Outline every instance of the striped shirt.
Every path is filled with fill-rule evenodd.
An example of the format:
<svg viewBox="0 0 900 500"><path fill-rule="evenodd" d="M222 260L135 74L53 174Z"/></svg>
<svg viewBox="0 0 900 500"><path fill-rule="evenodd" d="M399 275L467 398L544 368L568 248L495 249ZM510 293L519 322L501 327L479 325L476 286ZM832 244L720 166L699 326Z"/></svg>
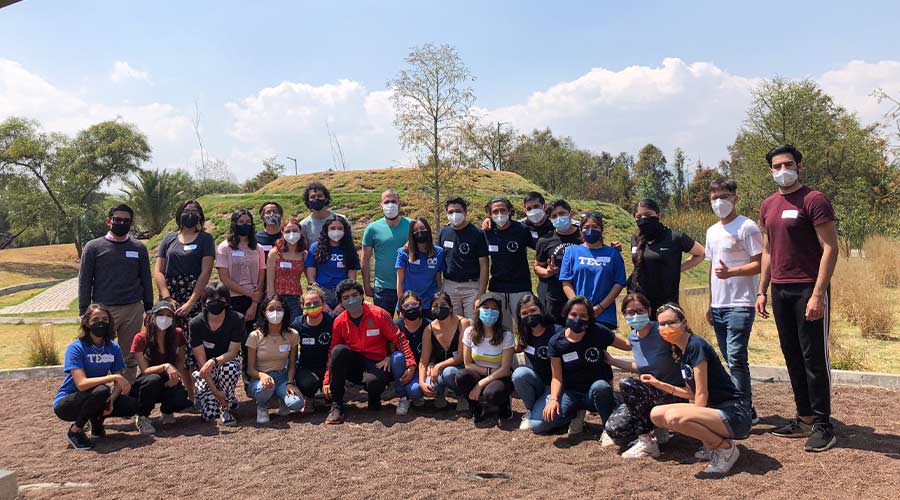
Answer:
<svg viewBox="0 0 900 500"><path fill-rule="evenodd" d="M463 343L470 348L473 361L478 365L483 367L495 369L500 367L502 362L502 354L504 349L512 349L514 346L514 337L512 332L506 330L503 334L503 341L498 345L491 344L489 339L483 339L481 343L475 344L472 339L474 332L473 327L468 327L465 332L463 339Z"/></svg>

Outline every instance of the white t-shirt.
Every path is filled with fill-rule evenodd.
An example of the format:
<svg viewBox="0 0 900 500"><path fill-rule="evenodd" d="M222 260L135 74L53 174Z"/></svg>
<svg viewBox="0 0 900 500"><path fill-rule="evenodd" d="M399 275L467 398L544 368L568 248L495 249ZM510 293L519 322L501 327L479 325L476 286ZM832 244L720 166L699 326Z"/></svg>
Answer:
<svg viewBox="0 0 900 500"><path fill-rule="evenodd" d="M709 227L706 236L706 260L711 261L712 268L718 265L721 259L729 269L750 263L753 257L763 252L763 239L760 229L754 221L742 215L738 215L733 221L726 225L719 222ZM711 307L754 307L759 279L759 275L733 277L724 280L718 279L713 271L710 278Z"/></svg>
<svg viewBox="0 0 900 500"><path fill-rule="evenodd" d="M513 348L515 343L513 333L507 330L503 332L503 341L498 345L494 345L490 343L490 339L483 339L481 343L475 344L472 339L474 331L473 327L468 327L464 333L463 339L463 343L470 348L473 360L478 365L483 367L495 369L500 367L502 363L502 353L504 349L509 349Z"/></svg>

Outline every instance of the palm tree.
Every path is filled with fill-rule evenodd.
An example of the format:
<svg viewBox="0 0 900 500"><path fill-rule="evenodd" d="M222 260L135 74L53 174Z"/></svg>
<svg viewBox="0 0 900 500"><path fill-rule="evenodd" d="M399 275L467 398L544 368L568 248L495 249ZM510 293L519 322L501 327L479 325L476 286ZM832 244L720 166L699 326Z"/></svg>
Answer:
<svg viewBox="0 0 900 500"><path fill-rule="evenodd" d="M135 211L137 225L151 236L160 233L171 218L184 194L178 181L181 176L157 169L155 170L140 170L136 172L134 180L130 179L126 180L124 192L126 197L126 201Z"/></svg>

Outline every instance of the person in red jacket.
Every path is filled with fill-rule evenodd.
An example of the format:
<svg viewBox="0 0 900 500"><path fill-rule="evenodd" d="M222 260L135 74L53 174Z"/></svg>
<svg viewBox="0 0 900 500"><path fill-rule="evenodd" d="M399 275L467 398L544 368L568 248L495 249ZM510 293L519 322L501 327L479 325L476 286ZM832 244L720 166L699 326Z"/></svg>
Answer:
<svg viewBox="0 0 900 500"><path fill-rule="evenodd" d="M416 372L416 360L406 338L393 321L390 313L377 306L363 303L364 288L354 280L344 280L337 285L336 295L345 310L334 320L328 363L323 383L323 393L332 400L332 408L326 420L328 424L343 424L345 411L344 396L346 379L363 384L368 394L368 410L377 410L381 409L381 395L390 379L390 364L391 354L388 343L393 343L398 351L402 352L406 361L406 370L400 378L402 384L408 383Z"/></svg>

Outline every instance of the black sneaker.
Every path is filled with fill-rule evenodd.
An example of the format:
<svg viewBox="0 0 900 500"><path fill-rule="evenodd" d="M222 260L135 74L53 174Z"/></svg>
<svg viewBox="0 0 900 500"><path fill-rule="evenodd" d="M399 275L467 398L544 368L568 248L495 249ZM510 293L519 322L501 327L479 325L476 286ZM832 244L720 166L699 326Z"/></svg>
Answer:
<svg viewBox="0 0 900 500"><path fill-rule="evenodd" d="M478 424L486 420L487 416L485 410L479 401L475 401L469 400L469 405L473 420L473 423Z"/></svg>
<svg viewBox="0 0 900 500"><path fill-rule="evenodd" d="M751 424L753 425L757 425L760 421L760 419L757 414L755 407L751 407Z"/></svg>
<svg viewBox="0 0 900 500"><path fill-rule="evenodd" d="M802 438L809 437L812 433L812 425L803 422L796 418L793 419L783 426L774 429L770 431L774 436L789 438Z"/></svg>
<svg viewBox="0 0 900 500"><path fill-rule="evenodd" d="M498 408L498 419L508 419L512 418L511 401L508 400Z"/></svg>
<svg viewBox="0 0 900 500"><path fill-rule="evenodd" d="M345 412L344 405L340 403L334 402L331 407L331 409L325 421L326 424L333 424L331 425L342 424L344 421L344 414Z"/></svg>
<svg viewBox="0 0 900 500"><path fill-rule="evenodd" d="M91 437L95 439L102 438L106 438L106 433L103 421L101 419L96 421L91 421Z"/></svg>
<svg viewBox="0 0 900 500"><path fill-rule="evenodd" d="M380 397L376 399L369 399L367 405L367 410L375 412L380 411L382 407L382 401Z"/></svg>
<svg viewBox="0 0 900 500"><path fill-rule="evenodd" d="M821 452L826 451L836 444L836 438L833 432L832 426L828 424L817 423L812 425L812 432L805 444L805 450L809 452Z"/></svg>
<svg viewBox="0 0 900 500"><path fill-rule="evenodd" d="M67 433L67 440L75 450L89 450L95 447L92 439L88 437L86 433L83 430L75 431L70 427Z"/></svg>

